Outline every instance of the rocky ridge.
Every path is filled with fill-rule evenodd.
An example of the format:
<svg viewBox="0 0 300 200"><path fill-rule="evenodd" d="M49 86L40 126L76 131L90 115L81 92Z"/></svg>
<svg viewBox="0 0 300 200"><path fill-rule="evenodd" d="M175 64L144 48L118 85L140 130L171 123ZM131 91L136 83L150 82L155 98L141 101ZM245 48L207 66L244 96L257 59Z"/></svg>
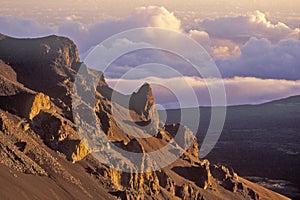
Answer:
<svg viewBox="0 0 300 200"><path fill-rule="evenodd" d="M159 121L151 88L148 84L144 84L137 92L130 96L125 95L115 92L120 102L112 101L111 96L113 91L106 83L102 75L90 70L83 65L83 69L93 78L100 78L96 86L88 85L83 78L75 76L81 64L78 55L76 45L69 39L56 36L34 39L17 39L2 35L0 39L0 110L0 164L8 167L0 173L12 173L15 177L14 182L22 181L23 173L27 174L39 183L43 181L47 183L51 189L49 199L55 196L68 199L92 198L101 199L234 199L287 199L285 197L249 182L240 177L231 169L225 166L212 164L207 160L199 160L198 155L198 144L195 139L189 148L173 163L159 170L152 171L146 154L161 148L170 143L180 149L184 145L180 143L189 140L192 134L189 129L178 124L162 125ZM75 78L79 78L84 86L82 91L77 91L86 98L90 97L91 87L96 87L96 101L94 105L89 105L90 99L80 99L78 109L85 111L94 110L102 130L112 143L118 147L131 152L143 153L141 169L143 173L135 173L131 165L125 163L130 172L124 172L99 162L94 156L93 149L89 148L86 141L81 138L74 120L77 116L73 116L71 96L73 91ZM126 126L121 129L120 119L128 119L124 112L130 112L130 118L138 125L153 124L149 130L150 138L134 138L130 130L141 131L137 128L131 130L132 126ZM178 143L173 140L179 129L185 133ZM39 195L44 197L42 193L34 194L33 190L28 189L26 195L32 197ZM104 151L110 146L106 145L98 149ZM21 193L16 195L20 198L25 196ZM123 106L122 102L130 102ZM113 115L112 108L116 109ZM89 124L78 118L83 123Z"/></svg>

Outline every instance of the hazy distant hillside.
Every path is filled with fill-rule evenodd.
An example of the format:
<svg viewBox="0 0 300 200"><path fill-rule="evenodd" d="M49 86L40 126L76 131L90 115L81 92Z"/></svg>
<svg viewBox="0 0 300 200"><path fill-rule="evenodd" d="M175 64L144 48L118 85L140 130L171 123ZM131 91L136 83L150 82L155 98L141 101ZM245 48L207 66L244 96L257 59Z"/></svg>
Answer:
<svg viewBox="0 0 300 200"><path fill-rule="evenodd" d="M250 129L273 128L300 128L300 96L294 96L288 98L274 101L258 105L251 105L231 106L227 107L226 120L224 126L225 129ZM200 107L200 114L201 118L200 127L201 130L207 128L209 122L210 116L211 108L207 107ZM179 122L180 118L180 111L175 109L173 110L167 110L168 116L167 122L172 123ZM194 123L192 119L184 119L183 123L188 124ZM193 110L193 108L187 108L184 110Z"/></svg>
<svg viewBox="0 0 300 200"><path fill-rule="evenodd" d="M288 98L257 105L230 106L227 110L227 114L222 134L217 144L207 158L214 162L219 162L231 166L238 171L241 175L246 176L272 189L290 196L300 198L300 127L300 96L294 96ZM209 124L210 114L210 108L206 107L201 107L201 120L198 135L200 143ZM180 114L179 110L168 110L168 122L173 123L178 122ZM193 119L185 119L183 123L190 125L194 123ZM254 177L262 177L263 179ZM192 110L192 108L186 110Z"/></svg>

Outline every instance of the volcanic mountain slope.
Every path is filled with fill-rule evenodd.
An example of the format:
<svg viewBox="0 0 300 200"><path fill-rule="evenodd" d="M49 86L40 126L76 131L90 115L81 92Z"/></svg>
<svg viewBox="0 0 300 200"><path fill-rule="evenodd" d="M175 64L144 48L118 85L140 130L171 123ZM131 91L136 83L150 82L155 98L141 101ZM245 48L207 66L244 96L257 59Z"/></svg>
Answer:
<svg viewBox="0 0 300 200"><path fill-rule="evenodd" d="M192 133L185 127L178 124L164 125L159 121L150 85L145 84L131 97L114 92L121 101L113 101L111 97L113 91L106 83L102 75L88 69L85 65L81 67L89 77L100 79L97 85L89 85L84 78L77 74L80 64L75 44L67 38L52 36L36 39L16 39L1 35L0 41L0 105L0 194L2 199L134 199L287 199L287 198L250 182L240 177L231 169L224 166L211 164L206 160L199 160L198 155L198 143L191 137ZM77 93L85 94L73 104L78 109L89 115L89 111L94 111L102 131L113 144L124 150L139 153L143 155L139 168L141 173L135 173L135 166L130 164L130 159L120 155L113 155L124 159L124 164L121 159L120 165L125 165L129 170L125 172L102 163L95 157L95 150L89 147L87 140L81 138L80 130L74 122L78 121L83 125L90 125L80 116L73 116L72 111L72 94L75 78L79 78L79 83L85 87L76 87ZM167 167L151 171L151 165L147 165L147 153L160 149L168 144L185 153ZM148 138L136 138L130 132L143 133L138 127L146 124L151 124ZM139 125L131 128L130 124L121 129L120 121L127 119L129 111L131 119ZM94 104L88 104L92 86L97 88ZM193 139L191 146L184 152L181 142ZM173 139L179 130L183 132L181 140L177 144ZM109 145L102 145L97 151L107 152ZM122 105L123 100L128 101L130 106ZM115 108L113 116L111 107ZM159 129L156 133L152 132Z"/></svg>

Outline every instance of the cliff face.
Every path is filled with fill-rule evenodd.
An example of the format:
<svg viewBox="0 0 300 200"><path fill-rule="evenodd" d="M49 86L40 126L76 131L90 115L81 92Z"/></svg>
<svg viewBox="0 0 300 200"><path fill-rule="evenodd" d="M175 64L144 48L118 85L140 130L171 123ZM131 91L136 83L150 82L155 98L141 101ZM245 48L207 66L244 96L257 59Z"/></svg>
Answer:
<svg viewBox="0 0 300 200"><path fill-rule="evenodd" d="M98 83L95 98L95 105L83 104L89 102L90 86L86 84L79 93L86 94L76 107L87 114L92 110L96 115L102 130L113 144L126 151L141 153L143 155L141 163L141 173L135 173L129 164L127 173L103 164L94 158L93 150L88 146L88 142L80 137L79 132L73 119L72 112L71 95L73 90L76 73L80 64L76 47L73 42L68 39L55 36L37 39L16 39L1 35L0 42L0 68L0 174L4 174L9 183L13 182L7 190L1 190L0 194L9 197L21 198L26 196L47 199L55 197L67 199L113 199L117 197L121 199L265 199L287 199L282 196L240 178L233 170L221 165L212 165L206 160L199 160L198 155L198 144L196 140L192 141L190 147L174 162L161 169L152 171L147 154L170 144L182 151L185 142L191 139L193 135L189 129L178 124L159 126L159 120L151 88L148 84L144 84L137 92L130 96L123 95L116 92L118 101L113 101L111 97L113 90L106 84L103 75ZM151 124L150 129L144 129L150 136L146 138L133 137L132 132L142 133L139 128L119 123L128 119L132 120L134 124L142 127ZM25 184L24 189L25 193L16 194L12 192L8 194L4 191L13 191L21 184ZM42 188L37 191L32 188L37 185L46 185L48 190ZM179 129L184 133L176 142L174 139ZM93 77L97 77L97 73L85 68L86 72ZM29 174L30 182L25 182L24 173ZM103 151L111 146L108 145L101 147ZM79 122L85 123L79 116ZM128 102L128 106L121 103ZM15 178L11 180L10 174Z"/></svg>
<svg viewBox="0 0 300 200"><path fill-rule="evenodd" d="M18 81L27 87L33 90L46 93L53 87L57 86L65 80L72 78L74 78L74 71L72 71L72 66L74 69L79 61L78 52L74 43L69 39L56 36L50 36L42 39L17 39L9 37L2 37L0 40L0 49L1 59L11 66L17 74L23 74L17 77Z"/></svg>
<svg viewBox="0 0 300 200"><path fill-rule="evenodd" d="M17 39L5 36L0 37L0 52L1 58L5 63L9 65L16 75L15 79L16 79L18 83L22 84L27 88L34 91L43 93L51 97L53 97L55 102L58 106L66 111L67 117L71 118L71 114L67 112L71 109L68 105L70 105L71 99L70 97L72 85L76 74L76 70L80 64L79 61L78 52L75 44L67 38L55 36L50 36L40 39Z"/></svg>

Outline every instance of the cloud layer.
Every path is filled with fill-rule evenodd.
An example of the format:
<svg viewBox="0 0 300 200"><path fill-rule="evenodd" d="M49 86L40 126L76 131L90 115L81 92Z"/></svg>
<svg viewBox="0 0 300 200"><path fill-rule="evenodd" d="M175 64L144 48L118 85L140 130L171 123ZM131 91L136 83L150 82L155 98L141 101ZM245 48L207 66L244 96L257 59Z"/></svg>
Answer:
<svg viewBox="0 0 300 200"><path fill-rule="evenodd" d="M180 104L184 107L188 106L211 105L210 96L207 85L213 86L215 84L219 84L221 80L217 79L205 80L198 77L181 77L167 78L148 77L150 78L137 80L115 79L107 79L107 81L112 87L124 93L129 94L134 91L145 82L154 82L153 89L155 98L157 103L164 106L166 108L170 108L179 107L178 99L181 99ZM267 102L272 100L300 94L300 81L294 81L275 79L263 79L252 77L235 77L224 79L223 82L225 87L227 98L227 105L248 104L257 104ZM198 102L194 102L194 94L197 96ZM186 86L187 85L193 90L189 90ZM183 81L187 83L185 85Z"/></svg>
<svg viewBox="0 0 300 200"><path fill-rule="evenodd" d="M15 18L13 18L0 16L0 33L15 37L38 37L48 35L54 32L51 28L42 25L33 20L13 17Z"/></svg>
<svg viewBox="0 0 300 200"><path fill-rule="evenodd" d="M75 40L78 44L82 53L86 51L90 48L96 45L113 35L130 29L142 27L157 27L177 31L181 31L181 22L174 14L163 7L149 6L147 7L140 7L135 9L129 17L119 20L109 20L97 23L96 23L90 27L85 27L84 25L77 22L67 21L59 27L59 33L70 37Z"/></svg>
<svg viewBox="0 0 300 200"><path fill-rule="evenodd" d="M256 10L253 14L239 16L233 17L221 17L214 19L206 19L200 22L200 26L212 37L216 38L227 39L233 40L239 42L245 42L252 37L263 38L267 38L271 41L275 43L283 39L295 39L299 38L300 28L292 29L285 24L281 22L274 24L267 19L264 13Z"/></svg>
<svg viewBox="0 0 300 200"><path fill-rule="evenodd" d="M48 27L40 24L33 20L18 18L0 17L0 32L15 37L35 37L56 34L70 37L78 46L82 56L93 47L114 34L134 28L143 27L158 27L173 30L187 35L203 46L213 57L223 76L227 94L227 99L229 104L259 103L292 95L300 94L300 43L299 28L294 29L281 22L270 22L264 13L257 11L250 14L231 17L220 17L213 19L204 19L199 22L197 27L189 30L183 30L181 20L170 11L163 7L149 6L136 8L129 16L121 19L104 20L89 26L76 21L76 16L67 17L64 23L56 27ZM167 65L179 71L196 92L201 105L210 104L209 95L203 80L195 77L199 75L186 61L165 52L151 51L147 50L128 54L123 56L113 64L115 68L109 74L111 78L119 77L123 74L136 66L151 62L155 62ZM177 105L174 99L174 94L165 88L155 86L158 96L158 102L166 106ZM187 97L186 105L196 106L189 100L191 99L185 88L181 88L179 77L166 77L167 82L177 86L179 93ZM134 88L141 85L140 81L146 81L139 76L131 80L122 80L123 87ZM127 48L126 45L134 45L129 41L124 40L119 44L120 48ZM150 76L159 72L150 68ZM118 80L109 79L111 85ZM174 44L178 44L175 38ZM143 73L139 75L147 77Z"/></svg>
<svg viewBox="0 0 300 200"><path fill-rule="evenodd" d="M226 59L217 60L217 64L219 67L224 77L241 76L251 76L263 78L275 78L279 79L300 80L300 41L290 40L281 40L278 44L274 45L267 39L263 39L251 38L241 49L241 55L237 57Z"/></svg>
<svg viewBox="0 0 300 200"><path fill-rule="evenodd" d="M181 21L174 14L163 7L151 6L146 7L140 7L135 9L129 17L122 19L107 20L96 23L91 26L87 26L79 22L73 21L74 17L67 17L64 23L57 27L48 27L41 25L34 20L18 18L0 17L0 32L11 36L20 37L35 37L53 34L57 34L69 37L74 40L79 47L81 54L111 36L118 33L129 29L143 27L158 27L181 32Z"/></svg>

